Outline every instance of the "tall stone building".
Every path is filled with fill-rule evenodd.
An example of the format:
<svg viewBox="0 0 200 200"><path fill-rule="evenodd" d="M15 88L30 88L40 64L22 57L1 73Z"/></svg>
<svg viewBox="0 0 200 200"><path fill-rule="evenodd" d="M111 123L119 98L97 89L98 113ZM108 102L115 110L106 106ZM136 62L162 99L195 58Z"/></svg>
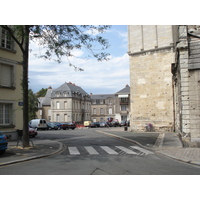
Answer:
<svg viewBox="0 0 200 200"><path fill-rule="evenodd" d="M175 52L175 47L177 40L177 26L167 25L129 25L128 30L129 46L128 51L130 62L130 72L131 104L130 125L132 130L138 130L143 131L146 124L151 123L156 130L170 131L174 129L174 115L172 77L171 70L171 66L174 62Z"/></svg>
<svg viewBox="0 0 200 200"><path fill-rule="evenodd" d="M200 76L200 26L194 25L189 26L185 25L178 27L179 41L176 47L176 57L175 62L172 68L173 77L174 85L174 92L175 114L175 127L176 131L180 131L184 135L189 135L193 138L200 137Z"/></svg>

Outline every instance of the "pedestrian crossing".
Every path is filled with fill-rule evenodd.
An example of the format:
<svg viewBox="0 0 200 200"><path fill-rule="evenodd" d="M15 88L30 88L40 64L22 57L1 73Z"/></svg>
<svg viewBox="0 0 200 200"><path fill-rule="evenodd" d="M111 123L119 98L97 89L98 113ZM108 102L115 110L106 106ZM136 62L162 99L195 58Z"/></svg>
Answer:
<svg viewBox="0 0 200 200"><path fill-rule="evenodd" d="M145 149L138 146L128 146L130 147L118 146L81 146L77 147L73 146L68 146L67 149L67 154L75 156L82 155L98 155L102 154L113 155L147 155L154 154L153 152Z"/></svg>

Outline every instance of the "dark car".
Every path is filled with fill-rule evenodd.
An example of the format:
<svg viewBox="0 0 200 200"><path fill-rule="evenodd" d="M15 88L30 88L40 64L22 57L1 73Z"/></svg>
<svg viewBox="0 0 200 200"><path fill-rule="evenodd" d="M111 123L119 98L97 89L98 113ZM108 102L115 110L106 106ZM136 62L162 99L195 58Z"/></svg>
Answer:
<svg viewBox="0 0 200 200"><path fill-rule="evenodd" d="M106 122L100 122L100 127L107 127L108 126Z"/></svg>
<svg viewBox="0 0 200 200"><path fill-rule="evenodd" d="M54 123L50 122L47 123L48 130L53 130L51 129L58 130L58 126Z"/></svg>
<svg viewBox="0 0 200 200"><path fill-rule="evenodd" d="M92 128L96 128L97 126L98 125L94 122L93 122L89 124L89 127Z"/></svg>
<svg viewBox="0 0 200 200"><path fill-rule="evenodd" d="M114 121L112 122L111 123L112 128L113 127L117 127L120 126L119 122Z"/></svg>
<svg viewBox="0 0 200 200"><path fill-rule="evenodd" d="M76 127L77 126L73 123L65 123L68 125L68 129L70 129L74 130Z"/></svg>
<svg viewBox="0 0 200 200"><path fill-rule="evenodd" d="M60 131L62 124L58 122L54 122L54 124L58 127L58 131L59 129Z"/></svg>
<svg viewBox="0 0 200 200"><path fill-rule="evenodd" d="M0 131L0 155L4 154L7 148L7 144L8 144L6 135L2 134L4 133Z"/></svg>
<svg viewBox="0 0 200 200"><path fill-rule="evenodd" d="M59 124L61 125L60 126L62 130L68 130L69 128L68 123L63 122Z"/></svg>

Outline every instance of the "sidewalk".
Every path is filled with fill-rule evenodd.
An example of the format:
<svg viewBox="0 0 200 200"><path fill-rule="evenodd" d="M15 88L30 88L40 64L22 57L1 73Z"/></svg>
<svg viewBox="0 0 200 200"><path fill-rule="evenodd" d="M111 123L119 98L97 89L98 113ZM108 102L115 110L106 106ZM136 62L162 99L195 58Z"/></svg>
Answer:
<svg viewBox="0 0 200 200"><path fill-rule="evenodd" d="M134 133L129 131L125 131L121 128L114 129L110 128L111 129L103 129L99 131L110 134L112 134L108 136L112 136L115 137L119 139L125 139L126 141L134 143L141 146L142 147L155 152L177 160L197 165L200 165L200 148L183 148L180 140L176 134L177 133L164 133L148 132ZM194 141L200 141L200 139L196 138L191 139Z"/></svg>
<svg viewBox="0 0 200 200"><path fill-rule="evenodd" d="M22 143L20 142L17 147L17 141L8 141L8 148L5 153L6 154L0 155L0 166L3 166L20 162L25 162L23 161L31 160L35 159L49 156L55 154L59 152L63 149L63 144L59 142L50 140L30 140L31 147L22 149Z"/></svg>

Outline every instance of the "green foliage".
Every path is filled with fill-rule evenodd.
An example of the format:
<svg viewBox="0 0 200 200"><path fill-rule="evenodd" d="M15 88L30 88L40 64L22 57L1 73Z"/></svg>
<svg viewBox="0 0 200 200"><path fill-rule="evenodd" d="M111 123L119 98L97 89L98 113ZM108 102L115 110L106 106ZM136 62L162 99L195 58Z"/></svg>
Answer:
<svg viewBox="0 0 200 200"><path fill-rule="evenodd" d="M32 119L36 118L36 113L38 110L37 106L38 102L38 101L37 97L36 97L31 89L29 89L28 94L28 110L29 108L28 116L29 114L28 119L30 119L27 121L30 121Z"/></svg>
<svg viewBox="0 0 200 200"><path fill-rule="evenodd" d="M41 97L45 97L46 93L48 89L46 88L47 89L42 88L42 89L38 91L35 95L37 98Z"/></svg>

